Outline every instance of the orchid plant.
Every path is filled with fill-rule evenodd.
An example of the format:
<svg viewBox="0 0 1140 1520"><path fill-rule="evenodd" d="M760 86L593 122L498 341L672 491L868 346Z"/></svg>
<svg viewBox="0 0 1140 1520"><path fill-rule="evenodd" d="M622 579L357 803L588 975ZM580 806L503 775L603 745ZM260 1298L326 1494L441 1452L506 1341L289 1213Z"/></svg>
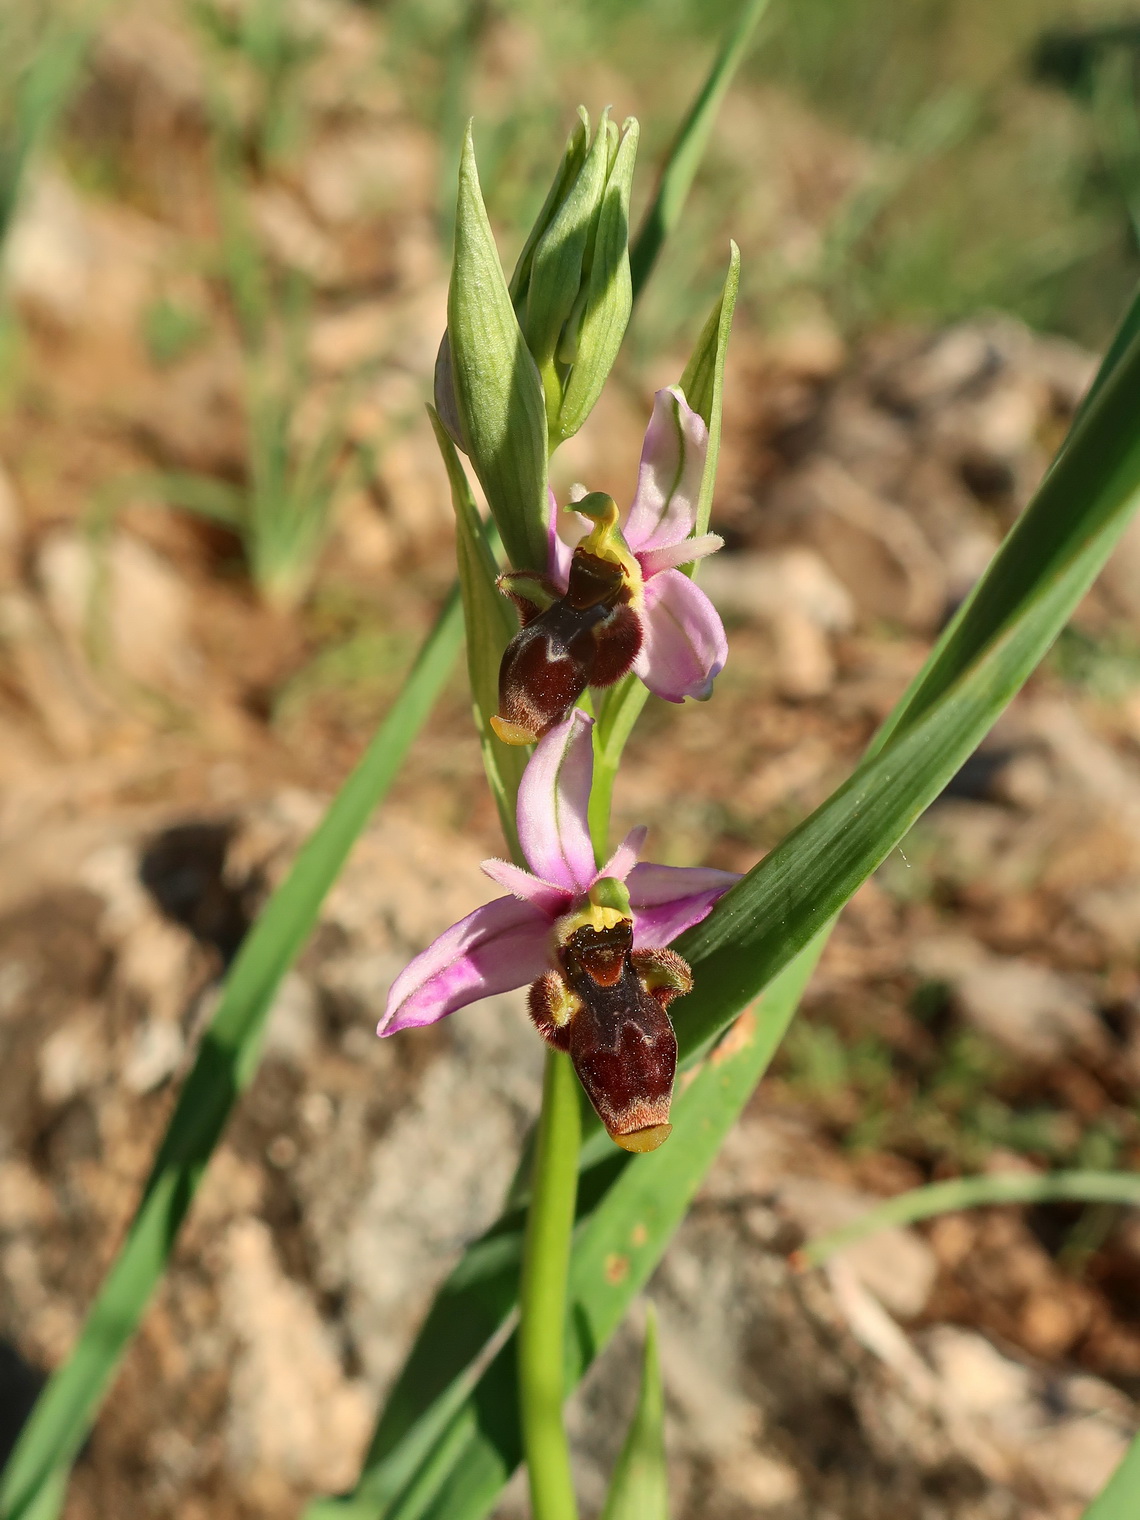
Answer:
<svg viewBox="0 0 1140 1520"><path fill-rule="evenodd" d="M513 858L484 861L482 870L508 894L476 908L419 954L393 982L378 1032L385 1036L436 1021L485 996L529 985L528 1014L548 1048L544 1103L537 1137L521 1295L519 1374L521 1414L535 1520L562 1520L577 1513L561 1414L566 1277L577 1180L579 1086L617 1147L636 1154L655 1150L668 1139L678 1046L668 1007L693 989L693 972L671 942L704 918L739 878L711 868L656 865L639 859L648 831L636 828L608 852L608 800L620 754L612 722L594 720L596 702L636 714L638 686L673 703L708 698L729 653L721 618L691 577L697 562L723 545L707 528L717 432L708 369L723 370L723 299L688 377L704 390L704 417L679 383L656 393L633 500L624 516L611 494L575 485L561 515L546 481L549 454L584 423L613 363L631 308L627 210L638 124L600 121L592 137L584 110L511 282L499 264L480 191L470 131L461 163L449 320L436 367L434 422L455 498L469 667L483 752ZM466 453L491 508L489 524L477 515L456 447ZM593 800L596 746L604 762L603 807ZM517 632L501 614L508 601L519 614ZM496 537L506 549L505 567L493 557ZM512 757L533 745L524 770Z"/></svg>
<svg viewBox="0 0 1140 1520"><path fill-rule="evenodd" d="M274 993L316 922L321 904L445 684L465 633L474 719L510 856L486 868L508 895L479 907L416 958L393 984L381 1031L433 1021L497 988L530 984L530 1013L548 1048L539 1123L501 1216L467 1248L440 1290L387 1397L352 1492L310 1501L303 1520L486 1520L518 1463L526 1462L536 1520L575 1520L577 1512L562 1405L641 1293L781 1040L837 914L947 784L1047 652L1140 505L1140 293L1132 304L1044 482L850 776L743 877L641 863L642 831L609 848L610 799L626 742L650 690L672 701L706 697L726 656L723 628L692 581L695 564L718 545L708 531L738 256L678 385L657 394L635 499L624 519L611 496L575 488L568 513L556 514L547 481L550 453L584 424L612 366L637 292L682 207L715 111L765 1L747 0L676 137L631 254L627 215L638 130L580 118L511 280L504 278L483 206L470 136L462 156L448 325L439 353L432 420L453 492L461 596L450 595L385 720L240 949L181 1092L127 1235L98 1291L72 1354L54 1371L0 1476L0 1520L56 1520L69 1473L172 1251L188 1206L233 1106L252 1079ZM651 1314L640 1399L601 1520L666 1520L663 1402ZM1140 1439L1085 1520L1122 1520L1140 1507ZM1035 1179L1040 1197L1126 1197L1091 1173ZM940 1196L897 1201L900 1220L940 1207ZM491 511L481 518L459 450L465 452Z"/></svg>

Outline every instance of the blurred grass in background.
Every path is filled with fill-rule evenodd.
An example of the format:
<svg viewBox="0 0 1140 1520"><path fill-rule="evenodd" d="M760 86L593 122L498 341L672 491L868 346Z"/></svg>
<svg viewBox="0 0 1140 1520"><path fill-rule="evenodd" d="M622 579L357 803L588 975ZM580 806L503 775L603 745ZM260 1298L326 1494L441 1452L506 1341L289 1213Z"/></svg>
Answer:
<svg viewBox="0 0 1140 1520"><path fill-rule="evenodd" d="M1098 0L910 0L799 0L772 8L721 122L692 206L642 313L642 330L669 341L706 305L730 229L746 250L743 298L764 325L779 324L789 307L822 300L848 332L886 321L946 321L991 306L1100 347L1139 271L1135 208L1140 205L1140 140L1134 86L1137 39L1121 21L1140 10ZM518 234L536 210L537 159L580 95L614 98L617 115L634 109L643 122L647 160L659 155L677 102L686 98L734 6L690 0L578 0L552 9L529 3L398 0L388 8L392 67L407 81L409 103L451 140L440 167L448 184L460 124L471 110L478 114L484 182L493 211ZM524 91L502 86L518 79L506 53L530 50Z"/></svg>

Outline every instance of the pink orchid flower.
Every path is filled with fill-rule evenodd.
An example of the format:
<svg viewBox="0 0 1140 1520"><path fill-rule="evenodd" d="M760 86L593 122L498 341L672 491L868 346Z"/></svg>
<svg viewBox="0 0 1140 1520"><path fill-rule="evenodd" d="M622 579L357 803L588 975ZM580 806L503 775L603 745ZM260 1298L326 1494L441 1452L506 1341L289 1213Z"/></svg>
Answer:
<svg viewBox="0 0 1140 1520"><path fill-rule="evenodd" d="M613 498L575 486L572 497L586 534L573 549L563 543L555 530L552 502L548 575L514 571L500 578L500 588L514 600L523 626L506 650L500 670L500 711L491 721L504 743L532 743L562 719L588 686L607 687L632 669L655 695L678 704L687 697L705 700L727 658L727 642L721 618L705 594L680 568L723 547L723 539L710 532L693 538L708 443L707 427L676 386L658 392L643 448L636 493L623 528Z"/></svg>
<svg viewBox="0 0 1140 1520"><path fill-rule="evenodd" d="M627 1150L651 1149L665 1140L676 1058L676 1040L664 1008L691 985L691 973L680 956L665 947L685 929L701 921L738 876L710 868L682 868L637 862L647 830L634 828L601 869L596 865L586 817L593 771L592 719L577 708L541 741L526 768L517 797L518 836L530 871L500 859L485 860L481 869L510 894L480 907L435 939L393 982L378 1030L381 1036L432 1023L483 997L530 984L530 1015L546 1041L570 1054L581 1081L612 1137Z"/></svg>

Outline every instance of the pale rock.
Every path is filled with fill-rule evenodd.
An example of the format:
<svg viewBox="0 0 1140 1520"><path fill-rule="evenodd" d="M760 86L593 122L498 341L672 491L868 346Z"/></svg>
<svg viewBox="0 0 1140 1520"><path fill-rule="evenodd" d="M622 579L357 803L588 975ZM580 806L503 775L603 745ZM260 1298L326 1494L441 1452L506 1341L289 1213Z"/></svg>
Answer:
<svg viewBox="0 0 1140 1520"><path fill-rule="evenodd" d="M434 183L437 148L432 135L409 124L392 123L380 128L366 126L336 134L314 147L301 170L305 193L316 214L329 225L338 226L379 211L415 203L422 197L424 185Z"/></svg>
<svg viewBox="0 0 1140 1520"><path fill-rule="evenodd" d="M66 756L86 755L91 751L98 733L110 716L107 703L96 689L85 666L63 642L45 614L40 601L16 587L0 593L0 643L9 669L52 742Z"/></svg>
<svg viewBox="0 0 1140 1520"><path fill-rule="evenodd" d="M1023 1365L1003 1355L981 1334L949 1326L936 1326L924 1338L924 1347L938 1377L948 1386L957 1405L974 1415L992 1416L1005 1407L1025 1405L1030 1395L1031 1381L1029 1370Z"/></svg>
<svg viewBox="0 0 1140 1520"><path fill-rule="evenodd" d="M1058 1060L1074 1051L1097 1058L1107 1053L1107 1036L1096 1013L1093 998L1079 982L1038 963L1021 958L991 956L978 943L963 936L947 935L918 941L911 948L911 963L921 976L946 982L950 986L957 1010L968 1023L1018 1057L1040 1063Z"/></svg>
<svg viewBox="0 0 1140 1520"><path fill-rule="evenodd" d="M1031 356L1032 367L1036 375L1049 389L1057 406L1065 413L1074 413L1088 390L1099 366L1099 358L1070 340L1059 336L1035 333Z"/></svg>
<svg viewBox="0 0 1140 1520"><path fill-rule="evenodd" d="M147 1020L135 1030L122 1072L123 1081L129 1090L140 1095L154 1091L178 1070L185 1051L185 1043L179 1026L163 1020L151 1018Z"/></svg>
<svg viewBox="0 0 1140 1520"><path fill-rule="evenodd" d="M797 547L765 553L721 553L701 563L700 583L719 610L740 616L764 618L792 608L826 632L847 632L854 625L855 609L851 594L815 552Z"/></svg>
<svg viewBox="0 0 1140 1520"><path fill-rule="evenodd" d="M972 526L955 533L944 553L944 560L948 596L955 603L964 599L988 567L999 545L997 536L984 528Z"/></svg>
<svg viewBox="0 0 1140 1520"><path fill-rule="evenodd" d="M267 1473L294 1485L335 1492L354 1482L371 1423L372 1401L361 1382L345 1377L332 1338L308 1292L282 1272L268 1228L258 1219L246 1218L232 1224L225 1238L227 1265L222 1284L222 1314L238 1346L232 1372L226 1434L232 1466L252 1480Z"/></svg>
<svg viewBox="0 0 1140 1520"><path fill-rule="evenodd" d="M34 175L23 196L3 254L3 272L8 294L15 301L64 328L134 336L141 310L152 292L155 276L169 243L169 233L157 223L130 210L87 202L60 174L43 169Z"/></svg>
<svg viewBox="0 0 1140 1520"><path fill-rule="evenodd" d="M388 568L396 556L396 542L392 527L386 516L379 511L368 490L343 491L336 503L335 510L336 529L353 566L363 571L376 571Z"/></svg>
<svg viewBox="0 0 1140 1520"><path fill-rule="evenodd" d="M78 652L83 650L91 633L105 617L113 661L126 675L145 684L164 686L185 677L190 613L188 589L169 564L143 543L125 535L116 535L104 549L69 529L58 529L44 540L37 557L37 575L54 622Z"/></svg>
<svg viewBox="0 0 1140 1520"><path fill-rule="evenodd" d="M758 1450L735 1451L718 1463L716 1471L719 1485L752 1509L765 1511L789 1504L801 1496L803 1484L795 1468L773 1454Z"/></svg>
<svg viewBox="0 0 1140 1520"><path fill-rule="evenodd" d="M907 1319L917 1316L924 1309L938 1271L937 1260L929 1244L916 1233L897 1226L880 1230L837 1253L835 1260L842 1262L891 1313ZM855 1221L883 1200L839 1184L803 1177L789 1180L779 1186L777 1196L779 1210L794 1221L809 1239Z"/></svg>
<svg viewBox="0 0 1140 1520"><path fill-rule="evenodd" d="M892 402L917 410L925 410L954 396L986 377L1000 366L1001 359L988 334L975 325L967 323L953 327L935 337L918 352L891 369L888 381L888 392Z"/></svg>
<svg viewBox="0 0 1140 1520"><path fill-rule="evenodd" d="M20 961L12 960L0 967L0 1021L19 1014L24 997L33 985L33 978L27 966Z"/></svg>
<svg viewBox="0 0 1140 1520"><path fill-rule="evenodd" d="M799 469L783 490L796 507L813 547L847 589L864 615L889 618L914 629L928 629L936 623L948 601L945 567L917 522L906 509L866 486L836 460L822 456Z"/></svg>
<svg viewBox="0 0 1140 1520"><path fill-rule="evenodd" d="M448 1048L425 1070L410 1101L398 1111L373 1148L363 1182L349 1174L342 1186L334 1184L314 1145L303 1152L298 1173L322 1286L347 1292L347 1318L370 1383L383 1389L398 1368L412 1331L441 1281L467 1242L478 1235L496 1216L513 1172L519 1142L538 1107L543 1052L526 1017L521 994L489 998L447 1023ZM344 1104L322 1145L325 1154L337 1155L342 1127L350 1133L361 1117ZM362 1029L371 1049L390 1045Z"/></svg>
<svg viewBox="0 0 1140 1520"><path fill-rule="evenodd" d="M836 672L828 635L849 631L854 624L855 610L852 596L817 554L805 548L789 548L766 554L719 554L701 565L700 584L720 611L769 625L774 640L779 689L794 699L820 696L833 685Z"/></svg>
<svg viewBox="0 0 1140 1520"><path fill-rule="evenodd" d="M151 141L166 135L183 120L205 124L210 110L210 99L201 50L187 33L162 15L159 8L135 4L107 15L99 29L93 61L94 74L112 88L119 100L129 101L135 126L134 140Z"/></svg>
<svg viewBox="0 0 1140 1520"><path fill-rule="evenodd" d="M58 1211L52 1190L25 1161L16 1158L0 1161L0 1231L20 1234L28 1230L40 1229L54 1222Z"/></svg>
<svg viewBox="0 0 1140 1520"><path fill-rule="evenodd" d="M839 332L823 313L819 312L795 322L768 335L763 341L762 354L765 365L782 372L817 382L833 379L843 369L848 357L847 346Z"/></svg>
<svg viewBox="0 0 1140 1520"><path fill-rule="evenodd" d="M1077 917L1097 933L1115 953L1134 957L1140 949L1140 878L1130 877L1110 886L1081 888L1068 896L1069 904Z"/></svg>
<svg viewBox="0 0 1140 1520"><path fill-rule="evenodd" d="M189 1221L189 1228L211 1242L218 1238L221 1227L233 1220L256 1213L262 1207L266 1180L265 1173L259 1166L238 1156L224 1140L214 1151L198 1192Z"/></svg>
<svg viewBox="0 0 1140 1520"><path fill-rule="evenodd" d="M925 1333L923 1345L940 1381L942 1401L949 1415L966 1415L982 1437L1055 1496L1069 1496L1086 1503L1099 1493L1128 1448L1135 1415L1130 1402L1109 1385L1089 1375L1044 1376L1000 1353L981 1334L955 1326L940 1325Z"/></svg>
<svg viewBox="0 0 1140 1520"><path fill-rule="evenodd" d="M283 978L269 1014L265 1038L264 1053L301 1068L315 1051L319 1040L318 1010L315 993L310 983L297 972L291 971Z"/></svg>
<svg viewBox="0 0 1140 1520"><path fill-rule="evenodd" d="M107 1068L107 1053L101 1039L93 1010L87 1010L56 1030L44 1040L38 1055L40 1092L44 1101L51 1106L60 1106L96 1086L105 1076Z"/></svg>
<svg viewBox="0 0 1140 1520"><path fill-rule="evenodd" d="M319 316L313 322L309 336L309 357L315 368L325 374L341 374L377 360L386 350L394 319L391 302L370 300L355 303L343 309Z"/></svg>
<svg viewBox="0 0 1140 1520"><path fill-rule="evenodd" d="M150 1034L140 1036L135 1080L143 1084L134 1090L146 1091L169 1076L181 1059L183 1038L178 1029L201 956L188 930L166 919L140 881L137 841L116 840L102 845L81 862L77 879L104 900L102 934L115 948L115 980L148 1008Z"/></svg>
<svg viewBox="0 0 1140 1520"><path fill-rule="evenodd" d="M303 205L281 186L265 186L252 196L252 209L258 229L271 255L283 265L298 270L319 286L335 285L343 275L343 262L338 247L312 219Z"/></svg>
<svg viewBox="0 0 1140 1520"><path fill-rule="evenodd" d="M42 312L64 327L78 325L86 309L97 256L82 202L66 181L55 175L41 174L26 188L4 250L3 271L7 292L12 299Z"/></svg>
<svg viewBox="0 0 1140 1520"><path fill-rule="evenodd" d="M11 583L17 578L19 571L19 561L23 538L23 524L20 504L14 485L8 472L0 464L0 583Z"/></svg>

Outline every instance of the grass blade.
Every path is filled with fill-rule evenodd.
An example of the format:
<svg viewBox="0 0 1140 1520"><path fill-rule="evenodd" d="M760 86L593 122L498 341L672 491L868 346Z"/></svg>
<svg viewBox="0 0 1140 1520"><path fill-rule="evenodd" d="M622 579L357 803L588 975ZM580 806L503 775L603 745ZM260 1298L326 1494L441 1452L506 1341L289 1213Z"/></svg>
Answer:
<svg viewBox="0 0 1140 1520"><path fill-rule="evenodd" d="M307 940L322 903L354 843L399 770L408 749L450 673L463 631L458 595L451 596L390 713L244 943L227 978L224 993L178 1101L126 1241L102 1285L71 1358L51 1377L18 1441L0 1482L0 1518L9 1520L50 1520L65 1491L61 1478L87 1436L96 1411L169 1258L180 1225L235 1101L255 1073L266 1018L280 981ZM56 1503L44 1497L48 1487L56 1490Z"/></svg>
<svg viewBox="0 0 1140 1520"><path fill-rule="evenodd" d="M639 232L629 252L634 300L642 289L667 237L676 225L706 149L717 112L748 47L753 30L766 9L769 0L747 0L737 21L728 33L706 79L669 150L652 200Z"/></svg>
<svg viewBox="0 0 1140 1520"><path fill-rule="evenodd" d="M1140 1512L1140 1438L1131 1444L1120 1465L1104 1490L1085 1511L1083 1520L1134 1520Z"/></svg>
<svg viewBox="0 0 1140 1520"><path fill-rule="evenodd" d="M1140 1175L1115 1171L1073 1170L1041 1175L1014 1173L958 1178L916 1188L888 1200L844 1226L809 1241L794 1257L796 1264L805 1268L821 1265L832 1256L860 1240L884 1228L907 1225L941 1214L968 1208L1006 1204L1072 1201L1086 1203L1103 1202L1140 1206Z"/></svg>
<svg viewBox="0 0 1140 1520"><path fill-rule="evenodd" d="M657 1346L657 1325L651 1304L647 1320L642 1382L638 1404L630 1430L616 1467L601 1520L668 1520L668 1499L664 1420L664 1395Z"/></svg>

